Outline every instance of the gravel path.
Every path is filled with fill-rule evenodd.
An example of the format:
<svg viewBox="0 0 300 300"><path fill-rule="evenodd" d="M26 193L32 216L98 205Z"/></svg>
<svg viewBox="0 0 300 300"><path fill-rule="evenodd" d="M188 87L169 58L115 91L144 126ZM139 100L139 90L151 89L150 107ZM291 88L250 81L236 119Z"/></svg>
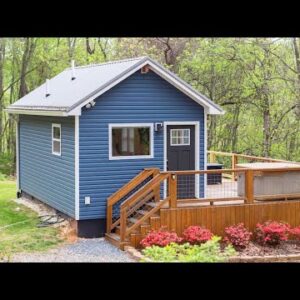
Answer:
<svg viewBox="0 0 300 300"><path fill-rule="evenodd" d="M12 259L13 262L135 262L127 253L118 249L114 246L109 243L103 238L99 238L95 239L78 239L78 241L72 244L64 245L58 248L50 250L46 252L24 253L16 254Z"/></svg>

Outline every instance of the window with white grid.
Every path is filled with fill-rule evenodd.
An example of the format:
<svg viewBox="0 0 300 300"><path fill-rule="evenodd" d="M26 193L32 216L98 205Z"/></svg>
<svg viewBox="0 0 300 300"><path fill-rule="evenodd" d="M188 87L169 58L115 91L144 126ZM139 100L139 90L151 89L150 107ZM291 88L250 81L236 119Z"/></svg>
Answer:
<svg viewBox="0 0 300 300"><path fill-rule="evenodd" d="M173 146L177 146L190 145L190 129L171 129L170 134L170 145Z"/></svg>

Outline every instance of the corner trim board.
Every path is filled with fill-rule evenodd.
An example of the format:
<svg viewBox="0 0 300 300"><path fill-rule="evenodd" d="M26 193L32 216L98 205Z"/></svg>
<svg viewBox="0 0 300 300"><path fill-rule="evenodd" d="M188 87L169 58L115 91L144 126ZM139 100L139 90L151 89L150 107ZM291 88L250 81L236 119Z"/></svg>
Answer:
<svg viewBox="0 0 300 300"><path fill-rule="evenodd" d="M17 118L16 123L16 178L17 192L21 191L20 190L20 182L19 165L19 118Z"/></svg>
<svg viewBox="0 0 300 300"><path fill-rule="evenodd" d="M75 141L74 139L75 147L75 219L78 220L79 220L80 216L79 207L79 116L75 116Z"/></svg>

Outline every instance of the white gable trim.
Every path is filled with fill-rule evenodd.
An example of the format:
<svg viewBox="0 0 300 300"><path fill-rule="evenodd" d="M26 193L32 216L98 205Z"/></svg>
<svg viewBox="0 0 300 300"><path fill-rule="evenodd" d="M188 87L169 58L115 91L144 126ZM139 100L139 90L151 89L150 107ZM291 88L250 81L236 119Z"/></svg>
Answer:
<svg viewBox="0 0 300 300"><path fill-rule="evenodd" d="M160 67L153 63L149 60L147 60L142 63L137 65L136 67L127 72L122 76L108 85L100 91L87 99L72 110L67 113L71 116L74 115L81 115L81 108L83 107L93 100L112 88L113 87L133 74L144 66L149 65L151 70L174 86L206 109L209 114L224 114L224 111L214 106L205 99L199 95L190 88L186 86L167 72Z"/></svg>
<svg viewBox="0 0 300 300"><path fill-rule="evenodd" d="M63 111L45 110L40 110L20 109L7 108L5 111L12 114L16 114L31 115L50 116L58 116L65 117L69 115L67 113Z"/></svg>

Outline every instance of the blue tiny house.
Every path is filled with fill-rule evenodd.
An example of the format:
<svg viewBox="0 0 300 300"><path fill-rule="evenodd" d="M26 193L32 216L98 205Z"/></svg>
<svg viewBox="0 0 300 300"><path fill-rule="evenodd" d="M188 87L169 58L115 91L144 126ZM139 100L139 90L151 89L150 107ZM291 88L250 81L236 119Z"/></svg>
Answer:
<svg viewBox="0 0 300 300"><path fill-rule="evenodd" d="M26 193L77 220L78 235L87 237L102 236L105 232L106 206L107 198L119 189L145 168L158 168L162 170L206 170L206 114L223 114L222 109L158 63L147 57L131 59L66 69L56 76L8 107L7 112L18 115L17 132L17 168L19 193ZM189 191L181 190L182 197L204 197L205 191L204 178L200 176L191 183Z"/></svg>

